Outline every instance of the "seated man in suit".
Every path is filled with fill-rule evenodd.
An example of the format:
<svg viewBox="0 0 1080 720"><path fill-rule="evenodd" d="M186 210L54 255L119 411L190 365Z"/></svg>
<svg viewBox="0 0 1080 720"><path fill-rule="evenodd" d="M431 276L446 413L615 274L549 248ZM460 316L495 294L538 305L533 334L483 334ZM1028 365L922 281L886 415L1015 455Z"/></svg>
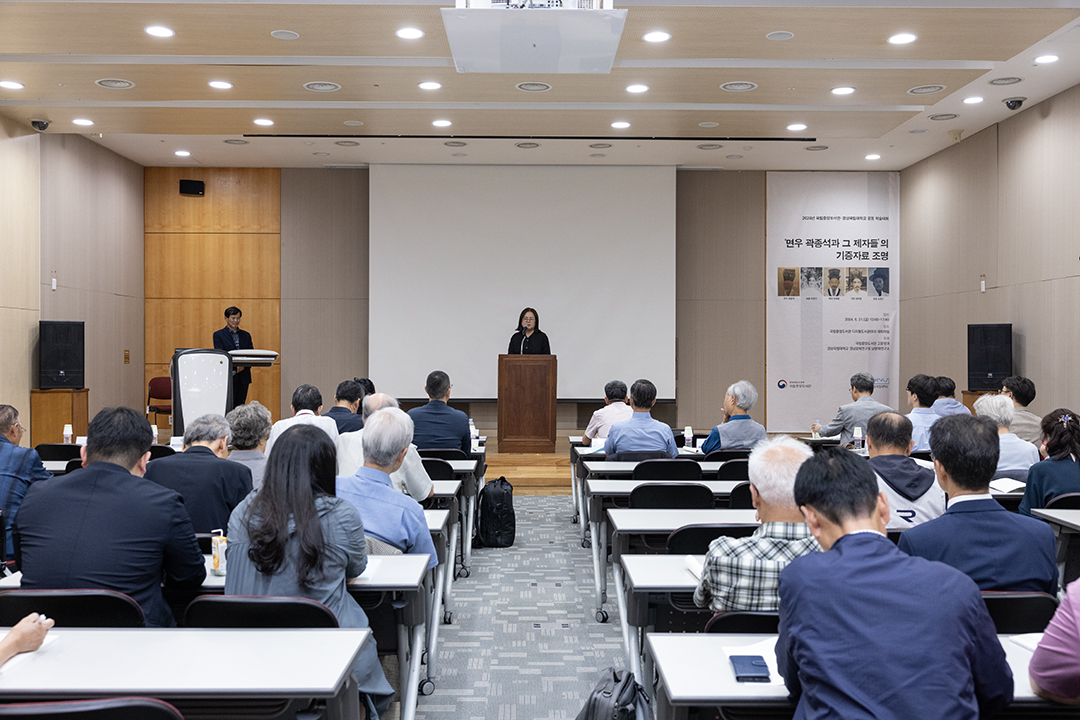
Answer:
<svg viewBox="0 0 1080 720"><path fill-rule="evenodd" d="M226 460L231 431L226 419L219 415L207 414L196 419L185 427L183 452L151 461L146 468L145 478L181 494L196 533L209 533L226 529L232 511L253 489L252 471L242 463Z"/></svg>
<svg viewBox="0 0 1080 720"><path fill-rule="evenodd" d="M252 487L257 490L262 486L267 459L265 452L272 425L272 417L270 411L256 400L250 403L233 409L226 417L232 433L231 442L234 449L228 454L228 459L248 467L252 475Z"/></svg>
<svg viewBox="0 0 1080 720"><path fill-rule="evenodd" d="M841 446L852 442L855 427L860 427L865 435L866 424L870 417L880 412L889 411L893 409L874 400L872 396L875 386L874 376L868 373L858 373L850 377L850 394L853 402L839 407L837 414L828 424L823 426L819 423L813 423L811 427L812 431L824 437L830 437L839 433Z"/></svg>
<svg viewBox="0 0 1080 720"><path fill-rule="evenodd" d="M1005 395L987 395L978 397L974 405L977 415L989 419L998 428L999 447L1000 453L995 475L1002 474L1012 476L1019 480L1024 480L1030 467L1041 460L1037 446L1021 439L1010 430L1015 414L1014 403Z"/></svg>
<svg viewBox="0 0 1080 720"><path fill-rule="evenodd" d="M293 417L280 420L273 425L266 449L266 455L269 456L275 441L285 430L297 424L309 424L314 425L326 432L332 442L336 443L339 432L337 423L332 418L319 415L323 405L322 394L316 386L304 384L297 387L292 396L291 403Z"/></svg>
<svg viewBox="0 0 1080 720"><path fill-rule="evenodd" d="M914 452L926 452L930 451L929 440L929 434L931 426L941 417L931 408L937 397L937 384L935 378L922 374L918 374L910 379L907 385L908 401L912 408L912 412L907 415L913 426L912 437Z"/></svg>
<svg viewBox="0 0 1080 720"><path fill-rule="evenodd" d="M594 438L606 439L610 431L611 426L618 422L622 422L631 418L633 411L627 403L627 389L625 383L618 380L614 380L605 384L605 406L594 412L582 437L582 445L590 447Z"/></svg>
<svg viewBox="0 0 1080 720"><path fill-rule="evenodd" d="M434 495L434 487L414 444L410 444L400 468L390 474L395 491L406 493L419 502ZM339 434L337 445L337 474L347 476L355 474L358 469L364 465L363 438L364 430ZM399 408L399 403L395 398L383 393L375 393L365 396L362 402L364 421L377 411L386 408Z"/></svg>
<svg viewBox="0 0 1080 720"><path fill-rule="evenodd" d="M921 465L910 457L912 425L909 419L903 415L890 411L874 415L867 423L867 446L870 464L876 474L879 488L888 501L890 512L888 529L907 529L936 518L945 512L946 502L945 494L937 484L934 471Z"/></svg>
<svg viewBox="0 0 1080 720"><path fill-rule="evenodd" d="M631 386L630 397L633 414L630 419L613 425L610 430L604 448L608 457L621 452L648 451L661 451L673 458L679 456L672 429L667 425L652 418L650 412L655 403L657 392L655 385L647 379L639 379Z"/></svg>
<svg viewBox="0 0 1080 720"><path fill-rule="evenodd" d="M753 503L762 524L751 536L742 538L719 537L710 544L694 599L696 606L710 608L713 612L742 611L776 612L778 608L777 585L780 573L792 559L808 553L821 551L817 541L812 537L794 500L793 488L798 468L813 454L808 446L787 436L780 436L756 445L750 456L748 469Z"/></svg>
<svg viewBox="0 0 1080 720"><path fill-rule="evenodd" d="M1021 439L1039 447L1043 441L1041 425L1042 418L1026 409L1036 397L1036 389L1033 381L1025 377L1019 376L1010 376L1004 380L1001 394L1008 396L1014 403L1014 417L1009 429Z"/></svg>
<svg viewBox="0 0 1080 720"><path fill-rule="evenodd" d="M827 448L805 462L799 470L793 493L811 531L825 551L795 558L781 574L779 635L776 645L777 666L793 698L798 700L795 719L825 718L911 720L918 718L989 718L1013 699L1013 678L994 625L974 581L952 567L903 554L885 535L889 507L869 465L861 458L840 448Z"/></svg>
<svg viewBox="0 0 1080 720"><path fill-rule="evenodd" d="M988 419L966 416L950 416L940 420L931 431L931 445L938 482L950 498L948 510L942 517L902 533L898 548L911 555L945 563L969 575L982 590L1036 591L1056 593L1058 584L1054 534L1049 524L1008 511L990 496L989 483L994 474L998 459L997 429Z"/></svg>
<svg viewBox="0 0 1080 720"><path fill-rule="evenodd" d="M338 384L335 394L335 405L323 416L332 418L336 422L339 434L360 430L363 426L363 419L357 414L362 398L366 395L363 386L355 380L346 380Z"/></svg>
<svg viewBox="0 0 1080 720"><path fill-rule="evenodd" d="M239 328L243 312L237 307L231 306L224 311L227 326L213 333L213 345L215 349L229 351L254 348L251 334ZM237 407L245 404L249 387L252 381L251 368L243 366L233 366L233 406Z"/></svg>
<svg viewBox="0 0 1080 720"><path fill-rule="evenodd" d="M356 507L360 515L365 535L395 548L403 553L428 553L430 557L429 567L434 568L438 563L435 550L422 508L414 499L394 489L390 475L401 467L413 437L413 422L406 413L397 408L384 408L366 418L362 440L365 463L353 476L339 476L336 480L336 495Z"/></svg>
<svg viewBox="0 0 1080 720"><path fill-rule="evenodd" d="M85 467L69 474L32 485L18 514L13 531L16 563L22 572L22 589L102 588L127 594L140 604L150 627L172 627L176 623L163 595L163 583L166 591L197 592L205 577L205 565L183 499L174 491L143 479L153 436L146 417L131 408L103 408L89 424L87 443L81 450Z"/></svg>
<svg viewBox="0 0 1080 720"><path fill-rule="evenodd" d="M766 428L750 418L749 412L758 400L758 393L752 384L743 379L729 386L726 392L723 405L724 417L720 424L713 428L701 449L705 454L718 450L752 449L756 444L767 438Z"/></svg>
<svg viewBox="0 0 1080 720"><path fill-rule="evenodd" d="M12 559L14 555L12 540L12 524L21 503L28 489L32 483L52 477L52 473L46 470L40 457L35 449L19 447L25 431L21 423L18 411L12 405L0 405L0 506L4 512L6 542L5 546L7 559Z"/></svg>
<svg viewBox="0 0 1080 720"><path fill-rule="evenodd" d="M971 415L971 411L964 405L955 399L955 382L950 378L946 376L938 376L935 378L938 396L931 407L937 415L942 417L955 414Z"/></svg>
<svg viewBox="0 0 1080 720"><path fill-rule="evenodd" d="M468 455L471 451L471 441L468 417L464 412L450 407L448 403L452 387L449 376L444 371L436 370L428 375L424 389L430 400L426 405L411 409L408 413L415 426L414 443L419 449L445 449L458 448Z"/></svg>

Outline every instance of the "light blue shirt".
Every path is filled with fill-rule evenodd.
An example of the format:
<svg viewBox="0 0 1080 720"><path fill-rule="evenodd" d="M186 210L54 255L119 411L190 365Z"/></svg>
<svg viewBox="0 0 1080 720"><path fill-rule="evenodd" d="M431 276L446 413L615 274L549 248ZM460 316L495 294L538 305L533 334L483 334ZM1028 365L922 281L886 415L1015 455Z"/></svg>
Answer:
<svg viewBox="0 0 1080 720"><path fill-rule="evenodd" d="M941 417L931 408L920 408L913 408L912 412L907 415L913 426L912 439L914 441L913 452L926 452L930 451L929 439L931 426Z"/></svg>
<svg viewBox="0 0 1080 720"><path fill-rule="evenodd" d="M614 424L611 428L604 446L605 452L609 455L619 452L642 451L665 451L673 458L678 457L678 449L675 443L673 432L669 426L652 418L650 412L634 412L630 420Z"/></svg>
<svg viewBox="0 0 1080 720"><path fill-rule="evenodd" d="M362 465L354 476L337 476L336 481L336 495L350 503L359 512L363 525L364 533L400 549L405 553L428 553L431 559L428 568L433 568L439 563L422 507L409 496L395 490L390 476L383 472Z"/></svg>
<svg viewBox="0 0 1080 720"><path fill-rule="evenodd" d="M1011 432L999 435L1000 454L996 472L1027 471L1031 466L1040 461L1039 451L1034 444L1024 441Z"/></svg>

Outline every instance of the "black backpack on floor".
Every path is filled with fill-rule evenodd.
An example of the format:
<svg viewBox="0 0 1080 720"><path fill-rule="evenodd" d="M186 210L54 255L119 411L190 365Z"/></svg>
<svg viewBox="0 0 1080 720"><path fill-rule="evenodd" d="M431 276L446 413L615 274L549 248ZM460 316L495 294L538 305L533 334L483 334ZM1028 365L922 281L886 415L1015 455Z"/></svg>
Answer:
<svg viewBox="0 0 1080 720"><path fill-rule="evenodd" d="M513 487L503 476L495 480L487 482L479 493L479 522L478 537L481 547L490 547L499 548L512 546L515 538L516 524L513 502Z"/></svg>
<svg viewBox="0 0 1080 720"><path fill-rule="evenodd" d="M627 670L617 671L613 668L608 668L601 673L601 678L588 697L585 705L577 716L576 720L654 720L654 715L644 688L635 682L634 674Z"/></svg>

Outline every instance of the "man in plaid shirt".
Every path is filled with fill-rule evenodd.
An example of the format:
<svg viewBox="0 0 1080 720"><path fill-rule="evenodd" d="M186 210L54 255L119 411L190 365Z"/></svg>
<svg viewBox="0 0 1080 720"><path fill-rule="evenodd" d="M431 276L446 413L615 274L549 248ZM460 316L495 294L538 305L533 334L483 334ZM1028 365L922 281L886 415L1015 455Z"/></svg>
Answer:
<svg viewBox="0 0 1080 720"><path fill-rule="evenodd" d="M757 444L749 458L749 476L753 502L762 525L751 536L742 538L719 537L710 544L694 599L699 608L708 606L713 612L736 611L778 612L777 588L780 573L795 557L822 550L817 541L812 537L794 500L793 488L798 468L813 454L806 445L788 436L780 436Z"/></svg>

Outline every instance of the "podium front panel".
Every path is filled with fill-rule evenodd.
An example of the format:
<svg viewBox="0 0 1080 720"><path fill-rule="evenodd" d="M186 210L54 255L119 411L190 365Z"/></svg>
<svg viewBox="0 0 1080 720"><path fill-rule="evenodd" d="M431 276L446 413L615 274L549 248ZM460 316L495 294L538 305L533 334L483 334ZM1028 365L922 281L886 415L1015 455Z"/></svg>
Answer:
<svg viewBox="0 0 1080 720"><path fill-rule="evenodd" d="M557 358L552 355L499 355L498 434L498 452L546 453L555 452L557 368Z"/></svg>

